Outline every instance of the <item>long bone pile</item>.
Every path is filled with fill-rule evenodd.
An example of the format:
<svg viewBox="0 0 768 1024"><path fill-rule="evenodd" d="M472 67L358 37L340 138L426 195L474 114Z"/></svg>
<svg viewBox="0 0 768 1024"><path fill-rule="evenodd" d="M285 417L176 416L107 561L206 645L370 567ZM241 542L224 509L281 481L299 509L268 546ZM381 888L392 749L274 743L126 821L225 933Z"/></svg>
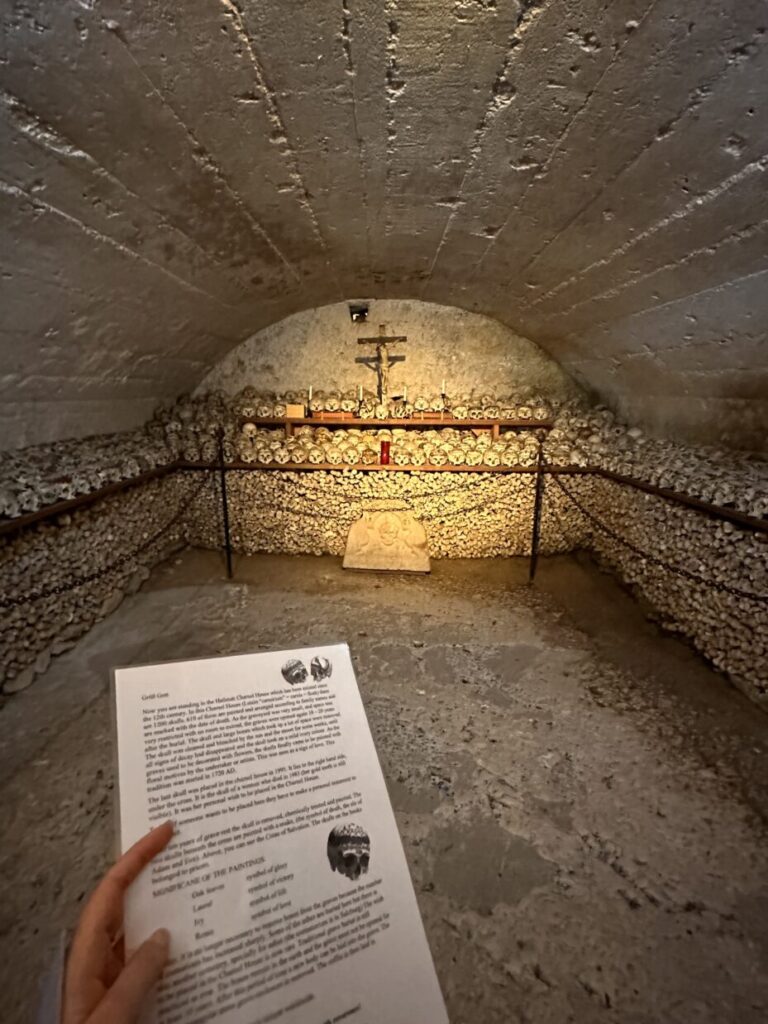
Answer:
<svg viewBox="0 0 768 1024"><path fill-rule="evenodd" d="M718 448L687 448L620 424L609 411L574 401L554 409L540 396L457 396L447 402L456 418L508 418L536 424L556 416L552 431L510 430L496 440L488 433L425 424L424 429L383 428L375 419L440 411L442 396L420 396L377 409L373 396L314 392L314 411L358 411L372 421L363 429L330 429L327 424L300 426L292 439L281 428L261 426L256 420L284 415L286 402L307 400L302 394L265 395L247 387L233 398L217 392L182 399L160 410L142 430L0 453L0 516L13 518L136 476L179 459L214 464L222 435L225 461L254 467L228 474L235 545L242 551L342 553L349 524L366 510L381 507L407 508L423 521L436 557L487 557L528 553L535 478L530 474L363 473L352 467L378 462L381 440L390 440L392 463L402 466L534 467L538 453L538 436L544 436L543 453L549 466L602 468L759 517L768 513L768 475L764 460ZM560 479L591 516L586 516L550 476L546 481L542 533L543 553L586 547L652 603L668 627L686 635L754 699L765 700L767 607L724 588L764 595L768 589L766 535L742 530L613 482L571 474ZM0 549L4 595L61 585L102 565L108 551L113 558L141 543L196 480L196 474L174 474L6 539ZM116 573L28 606L5 608L1 637L0 671L6 691L20 687L116 603L183 534L181 522L161 541ZM210 482L191 503L185 536L193 543L213 547L221 545L220 507ZM330 465L345 472L288 472L296 464ZM683 568L715 585L701 584L664 566ZM287 471L259 469L277 463Z"/></svg>
<svg viewBox="0 0 768 1024"><path fill-rule="evenodd" d="M550 463L557 465L575 465L601 468L660 487L686 494L714 504L729 507L758 518L768 516L768 465L762 457L718 447L687 447L667 440L648 437L639 428L622 425L609 410L571 402L561 407L545 443L545 453Z"/></svg>
<svg viewBox="0 0 768 1024"><path fill-rule="evenodd" d="M575 533L582 532L584 546L597 555L599 561L626 582L655 609L663 626L686 637L752 699L768 707L768 536L716 520L665 500L598 477L570 476L562 481L583 512L566 496L555 481L548 482L546 491L557 490L569 508L569 520ZM558 508L545 506L547 521L557 520Z"/></svg>
<svg viewBox="0 0 768 1024"><path fill-rule="evenodd" d="M353 469L342 472L319 471L306 473L255 470L227 473L228 500L232 539L236 549L248 554L260 551L314 554L343 554L350 524L366 512L382 509L407 509L425 525L433 557L486 557L524 555L530 551L534 488L532 475L369 473ZM216 547L221 545L221 516L217 495L209 489L201 492L191 512L189 540L195 546ZM565 537L560 529L546 531L542 538L543 553L570 550L580 538L575 534ZM570 522L570 528L583 531L580 519L569 514L565 501L552 494L552 500L559 507L560 521Z"/></svg>
<svg viewBox="0 0 768 1024"><path fill-rule="evenodd" d="M95 505L34 526L6 540L0 548L0 599L0 680L4 694L23 689L48 667L51 656L65 652L96 622L110 614L126 594L134 592L149 575L150 569L180 545L184 531L183 520L174 523L153 540L183 504L195 481L174 474L100 501ZM72 588L72 582L97 573L97 578ZM23 599L41 593L45 595L32 600Z"/></svg>

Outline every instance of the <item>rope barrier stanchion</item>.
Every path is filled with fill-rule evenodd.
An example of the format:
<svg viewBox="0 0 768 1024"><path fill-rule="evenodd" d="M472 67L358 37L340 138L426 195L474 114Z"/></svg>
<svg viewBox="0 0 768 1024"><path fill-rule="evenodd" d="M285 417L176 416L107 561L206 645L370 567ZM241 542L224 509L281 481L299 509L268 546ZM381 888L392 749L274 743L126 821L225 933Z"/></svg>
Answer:
<svg viewBox="0 0 768 1024"><path fill-rule="evenodd" d="M544 481L543 471L544 461L542 443L540 439L537 458L533 515L529 572L529 583L533 582L537 566L540 536Z"/></svg>
<svg viewBox="0 0 768 1024"><path fill-rule="evenodd" d="M227 578L231 580L233 575L232 562L232 546L231 542L226 472L223 444L224 436L224 431L222 427L218 434L218 449L219 465L218 465L220 480L225 550L227 573Z"/></svg>

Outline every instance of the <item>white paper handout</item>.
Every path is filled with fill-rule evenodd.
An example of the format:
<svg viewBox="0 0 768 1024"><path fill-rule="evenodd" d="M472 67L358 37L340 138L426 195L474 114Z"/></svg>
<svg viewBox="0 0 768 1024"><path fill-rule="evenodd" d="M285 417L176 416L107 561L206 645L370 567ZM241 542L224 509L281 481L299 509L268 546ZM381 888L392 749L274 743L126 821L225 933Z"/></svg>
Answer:
<svg viewBox="0 0 768 1024"><path fill-rule="evenodd" d="M346 645L327 647L176 662L120 669L114 672L118 746L121 846L124 851L153 826L172 818L178 829L171 843L130 888L126 908L126 947L133 950L159 926L171 930L171 959L145 1021L160 1024L339 1024L448 1024L396 824Z"/></svg>

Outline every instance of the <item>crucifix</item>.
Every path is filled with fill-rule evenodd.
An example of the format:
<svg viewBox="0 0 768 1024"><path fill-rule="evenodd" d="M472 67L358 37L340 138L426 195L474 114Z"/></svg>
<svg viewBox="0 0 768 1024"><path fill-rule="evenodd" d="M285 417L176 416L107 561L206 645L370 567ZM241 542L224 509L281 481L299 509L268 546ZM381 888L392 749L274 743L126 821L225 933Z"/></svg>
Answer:
<svg viewBox="0 0 768 1024"><path fill-rule="evenodd" d="M378 397L379 403L386 403L389 397L389 372L394 363L405 361L405 355L390 355L388 346L407 342L407 336L385 336L385 325L379 325L380 336L374 337L358 338L358 345L376 345L376 356L365 356L356 358L356 362L366 365L377 372L378 382Z"/></svg>

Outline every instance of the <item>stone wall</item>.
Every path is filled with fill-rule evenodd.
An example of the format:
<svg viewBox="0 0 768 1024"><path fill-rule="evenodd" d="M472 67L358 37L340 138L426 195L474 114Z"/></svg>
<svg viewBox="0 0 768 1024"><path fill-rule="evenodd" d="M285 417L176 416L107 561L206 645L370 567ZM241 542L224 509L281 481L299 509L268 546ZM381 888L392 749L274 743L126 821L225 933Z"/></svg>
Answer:
<svg viewBox="0 0 768 1024"><path fill-rule="evenodd" d="M615 406L669 432L748 445L764 440L768 385L764 353L768 308L764 198L768 176L765 5L758 0L697 3L588 0L475 0L369 3L210 2L28 1L2 4L3 88L0 100L3 253L3 343L0 347L0 443L16 445L137 425L155 403L196 386L203 374L246 336L299 310L352 296L411 296L481 310L540 343ZM295 350L286 346L277 365L287 364Z"/></svg>
<svg viewBox="0 0 768 1024"><path fill-rule="evenodd" d="M0 609L0 681L3 693L12 693L25 688L48 667L51 657L67 650L90 628L117 608L125 595L136 591L148 576L150 569L183 543L185 513L189 496L207 482L177 472L162 478L145 482L124 492L98 500L94 504L0 538L0 599L8 604Z"/></svg>
<svg viewBox="0 0 768 1024"><path fill-rule="evenodd" d="M444 378L448 395L486 393L491 380L496 393L543 394L555 401L573 397L581 391L554 361L535 344L518 335L498 321L457 308L413 300L371 300L367 324L352 323L346 301L300 312L256 333L222 359L201 383L197 393L220 388L232 395L241 389L244 382L254 382L260 391L305 391L310 386L342 391L362 385L375 390L375 373L354 361L358 356L375 354L373 348L358 346L357 337L376 336L382 323L389 334L408 336L407 344L394 348L392 353L405 355L406 361L393 368L391 377L394 392L406 383L410 396L438 391Z"/></svg>

